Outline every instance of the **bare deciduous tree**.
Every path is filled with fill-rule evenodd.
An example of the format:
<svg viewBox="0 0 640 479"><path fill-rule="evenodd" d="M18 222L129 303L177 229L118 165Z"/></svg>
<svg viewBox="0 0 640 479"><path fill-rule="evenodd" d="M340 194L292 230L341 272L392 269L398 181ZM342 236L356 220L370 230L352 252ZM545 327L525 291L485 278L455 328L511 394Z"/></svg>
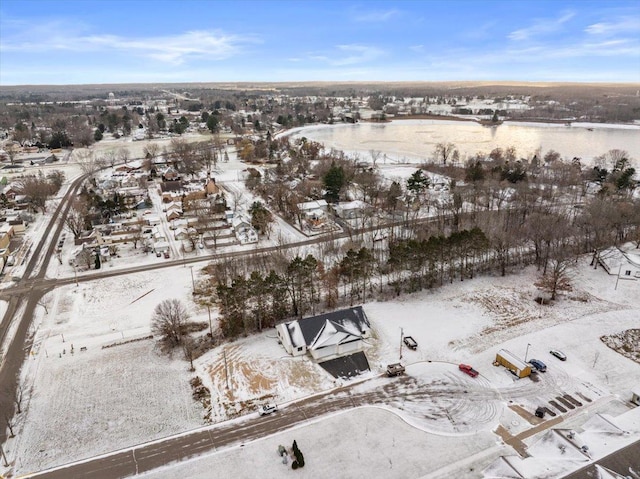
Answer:
<svg viewBox="0 0 640 479"><path fill-rule="evenodd" d="M5 421L6 425L9 430L9 437L11 438L15 437L14 429L15 423L13 418L8 415L10 414L5 413L4 416Z"/></svg>
<svg viewBox="0 0 640 479"><path fill-rule="evenodd" d="M46 202L52 194L53 194L58 190L54 190L53 186L44 176L41 171L38 176L33 175L24 177L17 182L20 192L28 197L30 203L34 210L41 210L43 213L46 212Z"/></svg>
<svg viewBox="0 0 640 479"><path fill-rule="evenodd" d="M197 347L196 341L190 336L186 336L182 341L182 347L184 355L185 360L190 361L190 372L196 371L193 365L193 360L195 359L195 355Z"/></svg>
<svg viewBox="0 0 640 479"><path fill-rule="evenodd" d="M118 149L117 154L117 160L123 163L127 163L130 157L130 153L128 149L124 147L122 147Z"/></svg>
<svg viewBox="0 0 640 479"><path fill-rule="evenodd" d="M104 158L99 158L94 155L93 151L85 149L81 150L74 150L73 157L83 173L88 174L92 174L104 167L106 162Z"/></svg>
<svg viewBox="0 0 640 479"><path fill-rule="evenodd" d="M537 287L550 294L550 299L555 300L559 291L572 291L571 282L572 276L571 261L568 259L563 259L557 258L551 260L546 274L543 275L536 284Z"/></svg>
<svg viewBox="0 0 640 479"><path fill-rule="evenodd" d="M91 269L94 262L94 256L92 251L88 248L83 248L76 257L77 261L86 265L86 269Z"/></svg>
<svg viewBox="0 0 640 479"><path fill-rule="evenodd" d="M84 229L87 223L86 219L88 214L88 207L86 201L81 197L77 197L73 202L71 207L65 219L65 224L74 236L74 238L78 238Z"/></svg>
<svg viewBox="0 0 640 479"><path fill-rule="evenodd" d="M182 343L183 329L186 322L189 318L189 314L183 303L177 299L167 299L158 304L155 309L151 321L151 330L154 335L160 336L161 340L167 347L172 348Z"/></svg>
<svg viewBox="0 0 640 479"><path fill-rule="evenodd" d="M454 156L459 156L459 153L455 144L449 142L449 143L442 142L435 145L434 156L437 161L441 161L443 165L446 165L448 160L454 159Z"/></svg>
<svg viewBox="0 0 640 479"><path fill-rule="evenodd" d="M153 159L159 155L160 151L160 146L156 143L149 142L143 149L143 153L146 158Z"/></svg>

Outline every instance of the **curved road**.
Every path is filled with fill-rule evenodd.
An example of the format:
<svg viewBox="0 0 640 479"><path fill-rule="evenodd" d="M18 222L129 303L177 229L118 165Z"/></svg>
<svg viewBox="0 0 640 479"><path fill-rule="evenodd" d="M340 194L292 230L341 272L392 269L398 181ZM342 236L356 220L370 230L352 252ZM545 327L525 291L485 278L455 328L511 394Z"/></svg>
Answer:
<svg viewBox="0 0 640 479"><path fill-rule="evenodd" d="M381 377L371 379L380 382L380 388L357 391L362 383L350 385L294 402L272 415L263 417L252 414L240 420L233 420L114 452L106 455L32 474L22 477L29 478L66 479L111 479L124 478L152 470L172 462L176 462L286 430L316 417L357 407L375 405L386 405L401 396L403 403L417 404L429 399L435 404L440 400L448 401L454 397L465 397L472 403L471 395L466 392L475 385L464 380L446 387L439 381L419 385L411 375L392 378ZM497 399L497 394L489 389L475 386L478 391L484 391L487 398ZM447 417L447 405L441 405L441 418ZM413 389L407 394L407 388Z"/></svg>
<svg viewBox="0 0 640 479"><path fill-rule="evenodd" d="M54 286L43 282L41 287L33 288L36 283L44 279L50 259L53 255L57 240L64 226L64 219L71 207L72 201L80 187L88 175L82 175L73 181L58 206L45 230L26 267L24 277L18 283L17 287L4 290L2 298L8 300L8 307L0 325L0 344L3 348L4 354L1 359L0 374L0 382L2 389L0 396L0 409L3 413L3 420L7 417L12 417L15 411L15 399L19 380L19 373L29 348L28 339L28 333L36 306L44 294ZM6 338L17 312L26 299L26 305L12 337ZM6 440L6 430L4 422L0 428L0 444ZM49 240L49 245L43 257L40 265L41 254ZM33 280L28 279L39 266L39 269ZM57 223L57 228L52 232Z"/></svg>

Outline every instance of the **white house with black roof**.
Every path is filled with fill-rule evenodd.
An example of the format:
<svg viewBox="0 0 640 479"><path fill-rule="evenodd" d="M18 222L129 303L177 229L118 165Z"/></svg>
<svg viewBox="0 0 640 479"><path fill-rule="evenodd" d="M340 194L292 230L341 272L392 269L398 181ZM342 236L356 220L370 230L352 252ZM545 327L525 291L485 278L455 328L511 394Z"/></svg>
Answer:
<svg viewBox="0 0 640 479"><path fill-rule="evenodd" d="M319 362L355 353L364 350L364 340L370 336L370 325L362 306L351 308L278 324L276 330L280 342L288 353L294 356L301 356L309 353L313 359Z"/></svg>

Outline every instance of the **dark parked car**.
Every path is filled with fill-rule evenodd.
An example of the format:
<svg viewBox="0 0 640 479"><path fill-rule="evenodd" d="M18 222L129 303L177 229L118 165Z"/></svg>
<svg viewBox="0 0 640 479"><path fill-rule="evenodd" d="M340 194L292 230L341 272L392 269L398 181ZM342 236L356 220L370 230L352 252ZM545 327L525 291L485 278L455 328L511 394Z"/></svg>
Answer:
<svg viewBox="0 0 640 479"><path fill-rule="evenodd" d="M540 418L544 418L545 414L545 408L541 407L538 407L535 412L535 416Z"/></svg>
<svg viewBox="0 0 640 479"><path fill-rule="evenodd" d="M479 374L478 372L469 365L465 364L459 364L459 369L470 376L474 378L478 376Z"/></svg>
<svg viewBox="0 0 640 479"><path fill-rule="evenodd" d="M565 354L562 352L558 350L550 350L550 354L563 361L566 361L567 358Z"/></svg>
<svg viewBox="0 0 640 479"><path fill-rule="evenodd" d="M387 365L387 369L386 371L388 376L390 377L397 376L405 373L405 367L400 363L394 363L392 364Z"/></svg>
<svg viewBox="0 0 640 479"><path fill-rule="evenodd" d="M542 372L546 372L547 367L546 366L542 361L535 359L531 359L529 362L536 370Z"/></svg>
<svg viewBox="0 0 640 479"><path fill-rule="evenodd" d="M403 339L404 344L410 349L415 350L417 349L417 342L410 336L405 336Z"/></svg>

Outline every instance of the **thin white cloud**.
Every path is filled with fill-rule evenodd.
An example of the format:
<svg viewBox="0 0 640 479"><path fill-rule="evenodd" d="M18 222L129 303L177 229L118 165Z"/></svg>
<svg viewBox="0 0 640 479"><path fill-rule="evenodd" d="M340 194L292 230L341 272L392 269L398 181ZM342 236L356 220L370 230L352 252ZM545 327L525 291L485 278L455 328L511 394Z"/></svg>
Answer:
<svg viewBox="0 0 640 479"><path fill-rule="evenodd" d="M516 41L524 41L539 36L555 32L561 29L564 24L576 15L572 12L565 12L559 18L551 19L536 19L531 26L511 32L508 36L509 39Z"/></svg>
<svg viewBox="0 0 640 479"><path fill-rule="evenodd" d="M180 64L191 58L204 58L218 60L228 58L240 52L243 46L250 42L255 43L257 39L250 37L227 34L219 31L196 30L179 34L153 37L126 37L114 35L87 35L68 33L57 31L48 37L46 41L17 40L3 39L0 43L0 51L29 52L44 52L54 50L63 50L79 52L102 51L117 51L144 57L167 63Z"/></svg>
<svg viewBox="0 0 640 479"><path fill-rule="evenodd" d="M371 22L369 23L385 22L399 16L401 12L395 9L389 9L391 10L377 11L372 11L355 15L354 20L358 22Z"/></svg>
<svg viewBox="0 0 640 479"><path fill-rule="evenodd" d="M421 45L414 45L409 47L409 49L413 51L413 52L420 53L424 52L424 45L420 44Z"/></svg>
<svg viewBox="0 0 640 479"><path fill-rule="evenodd" d="M349 44L347 45L340 45L337 47L339 51L347 54L347 56L333 60L333 64L339 66L356 64L369 62L383 56L384 51L376 47L353 44Z"/></svg>
<svg viewBox="0 0 640 479"><path fill-rule="evenodd" d="M315 61L324 62L333 66L346 66L367 63L382 57L386 51L376 47L357 44L336 45L336 52L310 55L310 59Z"/></svg>
<svg viewBox="0 0 640 479"><path fill-rule="evenodd" d="M492 22L487 22L474 28L461 32L463 38L469 39L474 41L487 39L487 38L491 37L493 29L499 23L495 21L490 21Z"/></svg>
<svg viewBox="0 0 640 479"><path fill-rule="evenodd" d="M627 18L614 22L602 22L589 25L585 30L586 33L593 35L602 35L602 36L633 32L637 35L640 35L640 18Z"/></svg>

